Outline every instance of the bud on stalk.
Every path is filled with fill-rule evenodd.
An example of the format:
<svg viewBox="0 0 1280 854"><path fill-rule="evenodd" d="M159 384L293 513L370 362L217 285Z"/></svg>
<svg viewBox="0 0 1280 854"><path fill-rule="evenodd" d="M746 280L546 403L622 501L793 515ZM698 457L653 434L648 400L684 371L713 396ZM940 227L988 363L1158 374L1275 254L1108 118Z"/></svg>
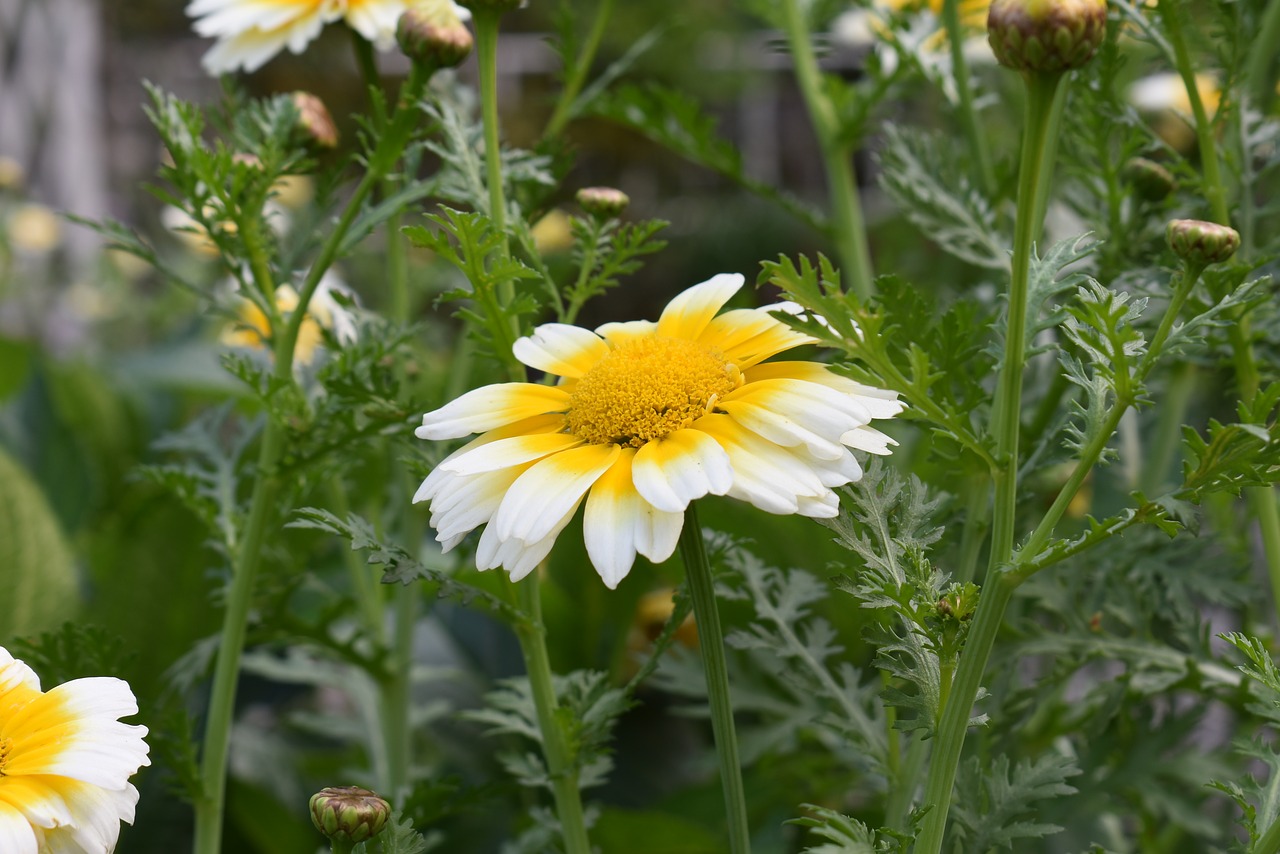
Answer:
<svg viewBox="0 0 1280 854"><path fill-rule="evenodd" d="M579 190L576 195L576 201L587 213L599 218L608 218L615 217L622 213L629 204L629 197L621 191L610 187L587 187Z"/></svg>
<svg viewBox="0 0 1280 854"><path fill-rule="evenodd" d="M1106 0L992 0L988 18L989 42L1000 64L1019 71L1048 72L1061 72L1080 67L1092 57L1105 36L1106 14Z"/></svg>
<svg viewBox="0 0 1280 854"><path fill-rule="evenodd" d="M1195 220L1173 220L1167 225L1166 234L1169 246L1178 257L1189 264L1203 267L1228 260L1240 246L1240 234L1230 227L1210 222Z"/></svg>
<svg viewBox="0 0 1280 854"><path fill-rule="evenodd" d="M319 831L335 843L359 843L378 835L384 828L389 818L391 810L389 803L371 791L358 787L327 787L310 798L310 811L313 823Z"/></svg>

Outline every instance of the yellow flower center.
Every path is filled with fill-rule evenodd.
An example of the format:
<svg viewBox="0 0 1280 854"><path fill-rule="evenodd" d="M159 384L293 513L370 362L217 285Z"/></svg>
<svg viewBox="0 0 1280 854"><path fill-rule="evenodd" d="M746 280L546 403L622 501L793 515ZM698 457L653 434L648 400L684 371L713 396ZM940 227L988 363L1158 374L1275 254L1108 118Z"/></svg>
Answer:
<svg viewBox="0 0 1280 854"><path fill-rule="evenodd" d="M637 448L688 426L713 408L715 401L743 383L737 367L727 362L719 353L687 340L652 337L633 341L617 347L579 380L572 390L570 406L566 416L568 431L591 443L629 445Z"/></svg>
<svg viewBox="0 0 1280 854"><path fill-rule="evenodd" d="M12 746L11 740L7 738L0 738L0 778L6 777L5 767L7 763Z"/></svg>

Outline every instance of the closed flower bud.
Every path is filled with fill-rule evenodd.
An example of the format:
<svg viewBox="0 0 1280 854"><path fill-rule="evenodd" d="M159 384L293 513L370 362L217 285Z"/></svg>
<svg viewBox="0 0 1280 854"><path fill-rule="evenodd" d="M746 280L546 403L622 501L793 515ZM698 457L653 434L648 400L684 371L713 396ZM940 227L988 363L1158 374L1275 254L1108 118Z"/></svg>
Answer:
<svg viewBox="0 0 1280 854"><path fill-rule="evenodd" d="M1137 157L1129 160L1125 165L1123 172L1124 176L1134 188L1139 197L1147 201L1159 201L1167 197L1176 187L1176 182L1171 172L1160 164L1149 159Z"/></svg>
<svg viewBox="0 0 1280 854"><path fill-rule="evenodd" d="M605 187L591 187L580 189L576 195L576 199L578 203L585 211L593 216L601 218L609 218L618 216L629 204L629 197L621 191L613 188Z"/></svg>
<svg viewBox="0 0 1280 854"><path fill-rule="evenodd" d="M370 839L381 832L389 819L391 809L389 803L371 791L358 787L329 787L312 796L310 803L311 818L318 830L331 840L357 843Z"/></svg>
<svg viewBox="0 0 1280 854"><path fill-rule="evenodd" d="M988 39L999 64L1019 71L1060 72L1080 67L1092 57L1105 36L1106 0L992 0L988 18Z"/></svg>
<svg viewBox="0 0 1280 854"><path fill-rule="evenodd" d="M338 133L332 117L324 103L318 96L304 91L295 91L292 96L293 102L298 114L298 129L308 143L321 148L336 148L338 144Z"/></svg>
<svg viewBox="0 0 1280 854"><path fill-rule="evenodd" d="M1169 246L1178 257L1190 264L1204 266L1228 260L1240 246L1240 237L1237 231L1227 226L1196 220L1172 220L1167 227L1166 234Z"/></svg>
<svg viewBox="0 0 1280 854"><path fill-rule="evenodd" d="M422 7L412 7L401 15L397 23L396 38L402 52L414 62L427 66L431 70L454 67L462 63L471 52L473 45L473 38L450 2Z"/></svg>

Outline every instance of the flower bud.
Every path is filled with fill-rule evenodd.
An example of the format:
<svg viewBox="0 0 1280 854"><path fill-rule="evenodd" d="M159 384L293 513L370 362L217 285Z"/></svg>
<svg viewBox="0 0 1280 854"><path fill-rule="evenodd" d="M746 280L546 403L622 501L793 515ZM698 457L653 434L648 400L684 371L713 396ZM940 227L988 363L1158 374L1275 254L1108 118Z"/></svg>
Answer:
<svg viewBox="0 0 1280 854"><path fill-rule="evenodd" d="M383 830L389 818L391 810L389 803L371 791L358 787L329 787L312 796L310 800L310 811L314 825L329 839L350 842L362 842L375 836Z"/></svg>
<svg viewBox="0 0 1280 854"><path fill-rule="evenodd" d="M401 15L397 23L396 38L402 52L414 62L426 66L432 70L455 67L463 62L473 49L473 38L450 2L421 7L412 7Z"/></svg>
<svg viewBox="0 0 1280 854"><path fill-rule="evenodd" d="M1060 72L1080 67L1092 57L1105 36L1106 0L992 0L988 18L988 39L999 64L1019 71Z"/></svg>
<svg viewBox="0 0 1280 854"><path fill-rule="evenodd" d="M629 204L629 197L621 191L611 187L587 187L579 190L576 195L577 202L587 213L598 218L608 218L615 217L622 213Z"/></svg>
<svg viewBox="0 0 1280 854"><path fill-rule="evenodd" d="M1123 175L1134 188L1140 198L1153 202L1164 200L1176 187L1176 180L1170 171L1160 164L1145 158L1137 157L1129 160L1124 166Z"/></svg>
<svg viewBox="0 0 1280 854"><path fill-rule="evenodd" d="M336 148L338 144L338 133L332 117L324 103L318 96L304 91L295 91L292 96L293 102L298 114L298 130L307 142L322 148Z"/></svg>
<svg viewBox="0 0 1280 854"><path fill-rule="evenodd" d="M1228 226L1197 220L1173 220L1168 223L1166 234L1169 246L1178 257L1190 264L1204 266L1228 260L1240 245L1239 233Z"/></svg>

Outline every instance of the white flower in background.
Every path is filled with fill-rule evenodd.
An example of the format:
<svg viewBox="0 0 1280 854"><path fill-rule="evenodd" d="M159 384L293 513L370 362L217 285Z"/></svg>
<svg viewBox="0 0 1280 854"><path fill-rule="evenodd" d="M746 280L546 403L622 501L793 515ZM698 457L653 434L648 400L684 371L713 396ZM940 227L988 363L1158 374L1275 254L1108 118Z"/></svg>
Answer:
<svg viewBox="0 0 1280 854"><path fill-rule="evenodd" d="M1184 153L1191 151L1196 143L1193 113L1186 85L1177 72L1161 72L1141 78L1131 85L1127 94L1129 102L1148 117L1154 132L1173 148ZM1209 74L1197 74L1195 80L1197 91L1209 119L1214 119L1221 97L1221 89L1217 79Z"/></svg>
<svg viewBox="0 0 1280 854"><path fill-rule="evenodd" d="M120 723L119 718L138 714L137 704L127 682L109 677L76 679L42 693L39 680L31 669L0 647L0 852L7 854L109 854L115 849L122 821L132 823L139 795L127 779L148 763L147 728Z"/></svg>
<svg viewBox="0 0 1280 854"><path fill-rule="evenodd" d="M15 251L25 255L38 256L47 254L57 247L61 240L61 222L55 213L43 205L32 203L18 205L7 217L4 226L4 231L8 243Z"/></svg>
<svg viewBox="0 0 1280 854"><path fill-rule="evenodd" d="M178 238L187 249L207 259L219 256L219 248L203 224L179 207L167 205L160 210L160 223ZM264 204L263 213L267 224L278 238L287 235L291 224L291 217L284 204L274 196ZM236 233L237 224L229 219L216 223L215 228L226 233ZM217 215L213 206L207 206L204 212L206 218L212 219Z"/></svg>
<svg viewBox="0 0 1280 854"><path fill-rule="evenodd" d="M764 361L814 340L783 323L774 312L797 310L792 304L719 312L744 283L743 275L721 275L683 292L669 303L658 320L606 324L593 331L563 324L544 324L514 344L514 355L527 366L562 378L555 386L515 382L481 387L424 416L416 435L433 441L482 434L440 463L419 488L413 501L431 500L431 523L447 552L479 525L485 525L475 553L479 570L504 566L516 581L536 568L584 501L583 531L588 556L607 587L613 588L628 574L638 553L658 563L674 553L689 503L706 495L729 495L770 513L826 518L838 515L839 500L833 488L861 479L862 469L850 449L888 455L893 440L869 425L873 420L891 418L903 410L896 393L862 385L812 361Z"/></svg>
<svg viewBox="0 0 1280 854"><path fill-rule="evenodd" d="M186 8L186 14L195 19L194 29L201 36L218 38L217 42L203 58L203 66L212 74L222 74L240 68L250 72L256 70L286 47L295 54L301 53L326 24L342 20L362 36L383 51L393 45L397 19L410 6L452 5L451 0L193 0Z"/></svg>

